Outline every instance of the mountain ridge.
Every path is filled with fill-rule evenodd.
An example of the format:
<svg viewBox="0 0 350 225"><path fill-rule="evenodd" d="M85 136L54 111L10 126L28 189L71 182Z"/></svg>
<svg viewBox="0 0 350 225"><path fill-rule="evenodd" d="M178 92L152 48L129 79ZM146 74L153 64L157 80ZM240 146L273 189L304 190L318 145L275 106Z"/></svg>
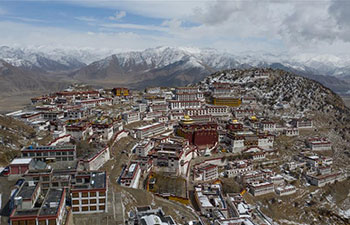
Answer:
<svg viewBox="0 0 350 225"><path fill-rule="evenodd" d="M320 82L338 93L345 94L350 93L350 57L346 56L322 55L315 55L305 54L295 55L254 52L248 52L240 54L235 54L210 48L171 47L165 46L150 48L140 51L119 52L112 50L105 50L97 51L82 49L65 50L55 49L51 50L18 48L11 48L3 45L0 49L0 58L10 64L28 72L40 74L50 77L58 77L79 82L86 82L92 84L101 84L113 86L120 85L141 89L147 86L161 86L184 85L199 81L213 72L234 68L239 69L244 69L256 67L263 68L280 68L312 79Z"/></svg>
<svg viewBox="0 0 350 225"><path fill-rule="evenodd" d="M261 56L256 58L245 56L238 56L213 49L195 50L188 51L182 48L160 47L159 48L147 49L144 51L138 51L114 54L104 59L95 62L71 74L72 77L82 81L91 79L98 80L102 78L136 88L144 88L146 84L159 85L159 82L151 83L150 80L157 81L157 77L164 81L163 75L169 76L166 83L161 83L165 86L174 85L187 85L184 81L197 82L213 72L232 68L243 69L256 67L263 68L283 68L286 70L318 81L338 92L345 93L349 90L348 83L335 76L324 75L316 70L302 65L289 63L282 57L279 63L276 55L271 54L269 59L263 60ZM129 76L124 76L127 72ZM195 71L196 73L190 72Z"/></svg>

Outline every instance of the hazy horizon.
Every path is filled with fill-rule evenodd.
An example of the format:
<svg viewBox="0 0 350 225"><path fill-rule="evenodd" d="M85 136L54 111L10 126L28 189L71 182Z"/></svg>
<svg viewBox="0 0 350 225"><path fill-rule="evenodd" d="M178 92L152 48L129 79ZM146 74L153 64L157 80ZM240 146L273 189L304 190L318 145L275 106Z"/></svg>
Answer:
<svg viewBox="0 0 350 225"><path fill-rule="evenodd" d="M350 20L347 12L350 11L350 2L338 0L300 1L204 1L102 1L70 1L66 0L56 1L0 1L0 29L4 31L0 38L0 45L26 47L49 46L55 48L74 48L115 49L119 51L140 50L162 46L180 47L185 46L200 48L213 48L230 52L259 51L265 52L298 54L302 53L315 54L332 54L341 55L347 53L350 48Z"/></svg>

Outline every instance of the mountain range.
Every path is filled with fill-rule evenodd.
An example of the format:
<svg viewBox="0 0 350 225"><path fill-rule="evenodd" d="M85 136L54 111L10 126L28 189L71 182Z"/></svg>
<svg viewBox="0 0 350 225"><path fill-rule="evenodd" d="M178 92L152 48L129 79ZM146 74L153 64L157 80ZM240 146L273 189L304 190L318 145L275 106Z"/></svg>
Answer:
<svg viewBox="0 0 350 225"><path fill-rule="evenodd" d="M52 78L56 81L63 82L83 82L98 86L126 86L134 88L142 88L150 86L180 86L199 81L211 73L222 70L235 68L240 69L255 67L267 67L289 71L315 80L341 94L350 93L350 56L344 56L301 54L297 55L250 52L235 54L208 48L204 49L179 47L162 47L152 48L141 51L119 52L115 50L73 49L54 49L42 47L36 48L18 48L3 46L0 50L0 59L12 66L10 70L20 69L19 75L36 76ZM13 71L12 76L16 77L17 72Z"/></svg>

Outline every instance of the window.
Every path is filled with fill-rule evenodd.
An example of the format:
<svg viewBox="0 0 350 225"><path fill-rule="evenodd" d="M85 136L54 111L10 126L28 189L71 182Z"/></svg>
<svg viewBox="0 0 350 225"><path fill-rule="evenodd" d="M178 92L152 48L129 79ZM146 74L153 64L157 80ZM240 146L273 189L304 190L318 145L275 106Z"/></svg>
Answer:
<svg viewBox="0 0 350 225"><path fill-rule="evenodd" d="M83 208L82 206L82 211L89 211L88 206L84 206Z"/></svg>
<svg viewBox="0 0 350 225"><path fill-rule="evenodd" d="M56 220L55 219L51 219L51 221L50 219L48 225L56 225Z"/></svg>
<svg viewBox="0 0 350 225"><path fill-rule="evenodd" d="M96 192L90 192L90 197L95 197L96 196Z"/></svg>
<svg viewBox="0 0 350 225"><path fill-rule="evenodd" d="M81 211L79 209L79 207L73 207L73 212Z"/></svg>
<svg viewBox="0 0 350 225"><path fill-rule="evenodd" d="M46 225L46 220L40 220L39 223L39 225Z"/></svg>
<svg viewBox="0 0 350 225"><path fill-rule="evenodd" d="M105 210L105 206L103 205L101 206L99 206L99 210Z"/></svg>
<svg viewBox="0 0 350 225"><path fill-rule="evenodd" d="M90 210L92 211L96 211L97 209L97 207L95 206L90 206Z"/></svg>
<svg viewBox="0 0 350 225"><path fill-rule="evenodd" d="M78 198L79 197L79 193L72 193L72 197L74 198Z"/></svg>
<svg viewBox="0 0 350 225"><path fill-rule="evenodd" d="M88 197L88 192L84 192L83 194L82 192L82 197Z"/></svg>
<svg viewBox="0 0 350 225"><path fill-rule="evenodd" d="M82 200L82 204L88 204L88 200L86 199L84 200Z"/></svg>
<svg viewBox="0 0 350 225"><path fill-rule="evenodd" d="M106 192L105 194L105 191L100 191L99 194L99 196L105 196Z"/></svg>
<svg viewBox="0 0 350 225"><path fill-rule="evenodd" d="M99 203L105 203L105 199L99 199Z"/></svg>
<svg viewBox="0 0 350 225"><path fill-rule="evenodd" d="M96 204L97 200L95 199L90 199L90 204Z"/></svg>
<svg viewBox="0 0 350 225"><path fill-rule="evenodd" d="M79 200L73 200L73 204L76 205L78 205L79 204Z"/></svg>
<svg viewBox="0 0 350 225"><path fill-rule="evenodd" d="M27 220L27 225L36 225L36 221L34 220Z"/></svg>
<svg viewBox="0 0 350 225"><path fill-rule="evenodd" d="M19 222L17 221L12 221L12 225L19 225Z"/></svg>

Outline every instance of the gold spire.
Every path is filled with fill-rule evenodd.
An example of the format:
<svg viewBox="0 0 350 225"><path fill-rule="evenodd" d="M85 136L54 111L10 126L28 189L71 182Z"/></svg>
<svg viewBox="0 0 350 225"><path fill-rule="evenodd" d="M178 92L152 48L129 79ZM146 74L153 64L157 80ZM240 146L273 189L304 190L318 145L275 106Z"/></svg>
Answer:
<svg viewBox="0 0 350 225"><path fill-rule="evenodd" d="M193 119L188 115L187 114L183 116L185 117L182 119L183 124L192 124L193 123Z"/></svg>

